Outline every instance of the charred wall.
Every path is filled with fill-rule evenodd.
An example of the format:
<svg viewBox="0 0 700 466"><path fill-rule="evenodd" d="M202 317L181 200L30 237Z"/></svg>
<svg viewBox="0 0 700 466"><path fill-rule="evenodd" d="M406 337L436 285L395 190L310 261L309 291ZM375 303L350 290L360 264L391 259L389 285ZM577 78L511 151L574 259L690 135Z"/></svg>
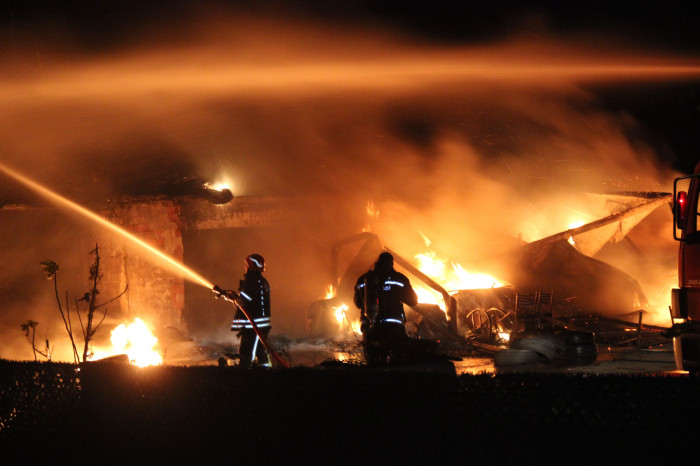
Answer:
<svg viewBox="0 0 700 466"><path fill-rule="evenodd" d="M105 235L103 242L104 246L103 267L104 274L103 287L108 292L108 296L116 296L129 286L123 299L119 299L121 314L130 319L140 317L149 322L157 332L170 326L186 332L186 324L182 317L185 302L184 279L181 275L174 274L166 268L154 266L153 257L148 257L128 240L118 235ZM181 263L184 258L182 236L180 226L180 206L172 200L166 199L128 202L102 213L107 220L121 227L142 241Z"/></svg>

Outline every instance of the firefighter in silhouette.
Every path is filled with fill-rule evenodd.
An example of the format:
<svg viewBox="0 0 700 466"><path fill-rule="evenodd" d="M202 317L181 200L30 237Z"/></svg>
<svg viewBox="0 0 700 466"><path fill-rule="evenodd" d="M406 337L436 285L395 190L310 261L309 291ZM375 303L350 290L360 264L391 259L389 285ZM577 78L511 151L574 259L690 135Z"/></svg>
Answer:
<svg viewBox="0 0 700 466"><path fill-rule="evenodd" d="M403 359L406 354L406 349L410 347L410 339L406 333L405 326L406 319L403 308L404 303L411 306L417 305L417 296L408 278L393 268L393 256L387 252L383 252L379 256L372 269L358 278L355 286L354 297L354 303L361 311L361 329L363 336L363 345L366 359L369 364L382 364Z"/></svg>
<svg viewBox="0 0 700 466"><path fill-rule="evenodd" d="M252 325L240 308L242 307L254 322L259 331L266 340L271 329L270 310L270 288L268 282L261 274L265 269L264 258L258 254L251 254L245 258L246 269L243 280L239 283L238 296L235 301L239 308L234 317L231 328L240 338L239 354L240 358L240 365L244 367L250 367L257 358L257 365L271 367L270 357Z"/></svg>

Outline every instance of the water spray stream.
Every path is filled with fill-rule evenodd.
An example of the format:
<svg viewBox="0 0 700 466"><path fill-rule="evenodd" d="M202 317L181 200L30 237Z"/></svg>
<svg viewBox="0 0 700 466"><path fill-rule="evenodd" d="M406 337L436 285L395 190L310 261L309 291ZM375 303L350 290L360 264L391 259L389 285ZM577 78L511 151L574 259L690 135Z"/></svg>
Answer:
<svg viewBox="0 0 700 466"><path fill-rule="evenodd" d="M211 290L218 296L224 296L235 304L235 300L229 298L219 288L179 262L151 246L135 236L80 205L75 203L8 167L0 163L0 170L16 180L24 184L51 202L67 207L87 218L117 233L158 258L184 274L186 278ZM288 364L274 351L247 312L241 306L241 309L252 325L256 333L267 350L283 367L288 368ZM236 293L230 291L226 293Z"/></svg>
<svg viewBox="0 0 700 466"><path fill-rule="evenodd" d="M86 208L66 198L30 179L18 172L0 163L0 170L6 174L30 188L43 197L52 202L70 209L127 239L152 255L156 256L160 261L165 263L172 268L184 274L184 277L211 290L214 285L181 263L171 257L148 244L132 234L94 213Z"/></svg>
<svg viewBox="0 0 700 466"><path fill-rule="evenodd" d="M7 104L104 99L122 99L154 95L186 95L190 99L218 96L287 95L300 92L311 93L386 89L391 90L412 89L418 86L443 84L447 82L476 83L524 83L545 85L564 82L590 83L697 79L700 75L700 64L697 57L630 56L624 52L592 51L587 53L574 47L500 46L449 51L428 49L402 50L388 57L383 54L352 58L299 57L294 61L270 64L237 60L214 46L204 44L197 48L135 53L130 62L117 60L74 65L43 79L4 80L0 92L0 102ZM206 67L199 68L191 66L202 54L210 57Z"/></svg>

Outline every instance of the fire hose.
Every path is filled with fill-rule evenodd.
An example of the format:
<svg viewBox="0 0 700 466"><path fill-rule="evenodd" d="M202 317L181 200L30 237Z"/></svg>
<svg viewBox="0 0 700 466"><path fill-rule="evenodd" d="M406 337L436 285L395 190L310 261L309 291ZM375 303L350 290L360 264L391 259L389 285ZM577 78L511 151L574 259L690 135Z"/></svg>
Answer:
<svg viewBox="0 0 700 466"><path fill-rule="evenodd" d="M239 294L232 290L225 290L215 285L212 290L218 299L220 297L232 303L240 309L251 324L253 329L268 353L274 357L276 361L286 368L290 367L288 363L281 358L271 347L268 342L244 307L239 303Z"/></svg>

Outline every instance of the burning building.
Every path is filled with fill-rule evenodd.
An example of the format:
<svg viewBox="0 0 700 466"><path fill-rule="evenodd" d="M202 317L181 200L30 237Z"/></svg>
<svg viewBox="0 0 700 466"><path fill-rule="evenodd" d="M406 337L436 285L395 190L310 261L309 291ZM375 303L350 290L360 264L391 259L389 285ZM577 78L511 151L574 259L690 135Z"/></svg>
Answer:
<svg viewBox="0 0 700 466"><path fill-rule="evenodd" d="M103 229L91 230L106 255L102 263L105 279L101 286L102 296L115 296L126 289L125 295L114 303L107 322L114 328L136 318L143 318L160 335L167 335L167 330L182 334L208 334L211 339L225 339L231 309L212 302L210 282L191 270L199 270L223 283L232 281L221 272L228 269L233 276L241 275L232 257L244 257L251 248L261 249L273 257L290 257L294 263L284 263L278 279L284 282L283 276L309 277L306 261L320 249L297 243L293 253L274 250L277 234L303 233L299 227L320 219L330 223L339 221L336 209L324 210L319 206L334 203L328 199L238 197L219 204L193 195L165 198L130 198L101 212L101 216L122 233ZM508 285L520 291L549 289L555 291L558 299L569 304L569 308L619 317L646 308L649 304L641 287L635 279L614 267L588 257L603 248L606 243L623 241L630 230L658 207L668 202L667 195L608 195L609 216L523 245L517 245L515 240L493 251L476 265L478 273L466 273L461 265L452 262L450 277L444 272L445 264L432 252L407 260L393 250L399 265L416 279L422 303L436 305L442 309L451 332L457 336L469 331L466 321L473 310L495 308L507 313L509 307L492 290ZM335 320L354 327L356 310L349 308L354 280L372 264L378 253L386 247L374 233L365 232L333 244L329 277L334 288L331 307ZM324 281L305 278L302 282L288 281L278 287L277 309L290 309L275 321L282 333L298 336L330 336L334 328L328 306L305 308ZM45 215L50 209L7 207L2 212L6 224L23 221L22 217L31 214ZM382 231L384 220L379 211L386 206L381 204L367 212L366 220ZM323 239L316 231L316 240L327 245L344 232L338 229ZM343 255L343 247L361 243L350 255ZM473 291L480 288L492 291L476 299ZM77 235L70 247L81 243ZM350 259L342 271L339 263ZM189 247L196 252L188 256ZM191 268L177 265L188 263Z"/></svg>
<svg viewBox="0 0 700 466"><path fill-rule="evenodd" d="M268 19L225 12L175 28L191 39L185 42L151 31L160 40L124 44L119 53L86 53L70 48L71 41L30 41L3 56L0 127L1 162L75 201L195 271L204 281L235 289L245 255L256 251L269 259L275 332L304 337L309 303L321 298L331 283L342 296L345 282L335 282L328 252L339 239L355 235L366 227L415 267L417 254L426 254L425 238L432 240L436 254L469 270L526 288L546 288L560 266L575 257L579 266L570 269L570 282L579 287L576 272L598 268L581 256L610 241L591 241L604 227L593 233L574 229L614 214L615 209L600 207L600 198L579 202L580 193L667 192L676 170L654 152L638 123L626 113L608 110L599 97L603 90L638 83L695 79L699 73L694 61L677 54L664 55L565 40L543 41L512 39L497 43L449 47L375 30L327 27L302 21ZM214 302L202 281L145 257L111 233L63 209L45 208L32 192L10 180L0 186L3 265L2 288L3 328L13 329L31 312L54 342L62 329L56 322L52 290L36 280L36 264L51 257L61 265L61 280L71 296L80 295L88 251L99 243L105 266L104 297L117 295L128 285L128 294L110 306L112 328L128 317L141 317L159 332L168 327L204 339L229 340L230 305ZM662 233L642 222L613 247L605 246L594 254L634 276L649 299L652 278L665 282L674 260ZM191 179L216 180L223 174L232 184L232 199L191 197ZM2 342L1 356L28 355L18 329ZM558 242L522 247L567 231L576 244ZM448 291L456 290L442 277L424 272ZM372 264L364 259L351 267L349 277ZM380 218L364 210L369 200L380 211ZM646 218L650 226L661 213L661 207ZM560 294L569 298L581 295L570 289ZM506 269L515 262L524 265L519 271ZM644 277L629 273L645 269Z"/></svg>
<svg viewBox="0 0 700 466"><path fill-rule="evenodd" d="M509 314L515 315L517 296L523 294L548 292L561 318L595 314L623 320L642 311L650 321L661 322L667 319L647 298L640 284L635 278L616 267L592 257L606 245L622 242L634 227L658 208L670 204L670 193L629 193L606 196L609 216L529 243L511 244L492 251L477 263L472 264L467 268L476 272L467 272L462 265L437 257L434 252L415 254L415 258L408 260L393 251L374 234L368 232L352 236L335 244L332 250L333 293L311 307L312 326L318 331L324 326L332 332L335 326L330 311L344 310L337 320L350 319L347 303L351 303L356 277L370 267L381 250L390 250L401 268L415 279L420 303L437 305L444 313L445 326L454 334L463 336L476 330L469 319L479 311L484 317L490 312L499 313L495 318L500 320ZM355 243L359 244L346 259L342 271L338 264L344 248L350 248ZM421 315L424 309L414 309Z"/></svg>

